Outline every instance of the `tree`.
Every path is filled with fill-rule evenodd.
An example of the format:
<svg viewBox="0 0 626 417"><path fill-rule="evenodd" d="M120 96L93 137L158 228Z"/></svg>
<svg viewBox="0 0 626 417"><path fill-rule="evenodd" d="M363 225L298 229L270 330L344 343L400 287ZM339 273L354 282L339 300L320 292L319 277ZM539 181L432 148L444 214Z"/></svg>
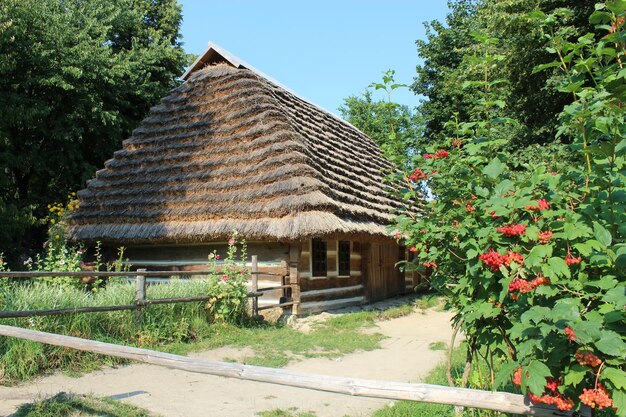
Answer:
<svg viewBox="0 0 626 417"><path fill-rule="evenodd" d="M449 3L450 11L445 24L435 21L427 24L427 41L416 41L419 56L424 59L424 64L417 66L417 76L412 87L414 92L427 98L420 107L419 111L425 121L426 135L431 143L445 141L448 133L445 123L457 114L460 121L466 121L480 115L470 113L476 100L476 90L460 88L459 80L465 79L468 64L477 56L482 54L480 36L500 39L492 52L503 57L492 69L496 71L492 78L506 81L507 91L501 116L519 121L518 128L510 130L506 138L512 151L536 144L547 145L554 143L558 115L563 106L572 101L571 95L562 94L554 89L555 81L561 74L557 67L550 72L533 72L533 67L549 60L550 53L545 47L546 40L536 22L527 15L537 8L547 13L562 9L565 19L560 20L556 29L568 26L573 39L592 29L587 17L594 11L594 2L573 2L565 0L456 0Z"/></svg>
<svg viewBox="0 0 626 417"><path fill-rule="evenodd" d="M387 71L383 77L383 83L370 85L376 88L386 90L388 94L388 101L381 100L377 101L373 100L371 90L367 88L362 97L352 96L344 99L344 103L339 109L342 117L366 134L378 145L382 148L388 158L399 165L406 164L412 157L418 153L416 138L420 136L421 129L417 116L408 106L395 103L391 100L392 89L406 87L402 85L393 83L393 71Z"/></svg>
<svg viewBox="0 0 626 417"><path fill-rule="evenodd" d="M44 237L44 221L47 205L66 200L67 195L81 187L114 151L154 104L170 89L179 83L179 77L189 60L180 42L181 9L175 0L114 0L106 2L95 0L8 0L0 3L0 114L0 157L2 172L0 179L0 241L10 260L40 244Z"/></svg>

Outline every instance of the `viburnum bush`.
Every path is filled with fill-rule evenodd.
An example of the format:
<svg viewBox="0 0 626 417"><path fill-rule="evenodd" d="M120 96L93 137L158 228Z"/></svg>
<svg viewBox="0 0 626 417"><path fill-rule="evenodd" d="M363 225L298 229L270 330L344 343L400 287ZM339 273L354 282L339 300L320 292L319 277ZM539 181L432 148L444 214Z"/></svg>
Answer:
<svg viewBox="0 0 626 417"><path fill-rule="evenodd" d="M445 149L427 149L414 171L405 174L404 198L410 202L425 190L433 195L421 217L405 213L397 217L398 238L411 249L416 267L428 270L431 285L448 296L456 313L455 322L466 336L470 359L482 356L491 370L493 389L512 381L534 403L552 404L562 410L573 410L584 404L594 409L615 409L619 416L626 416L626 317L626 106L626 31L624 27L626 1L599 3L591 19L599 31L571 41L565 29L556 33L550 29L558 16L547 16L538 11L531 16L542 24L556 61L536 69L561 68L557 89L574 99L561 113L559 134L570 139L574 164L540 163L527 165L524 171L510 169L513 154L505 151L497 131L508 122L495 117L481 122L454 123L454 133ZM480 100L485 115L493 115L503 103L494 95L497 83L486 78L470 85L483 87L484 94Z"/></svg>

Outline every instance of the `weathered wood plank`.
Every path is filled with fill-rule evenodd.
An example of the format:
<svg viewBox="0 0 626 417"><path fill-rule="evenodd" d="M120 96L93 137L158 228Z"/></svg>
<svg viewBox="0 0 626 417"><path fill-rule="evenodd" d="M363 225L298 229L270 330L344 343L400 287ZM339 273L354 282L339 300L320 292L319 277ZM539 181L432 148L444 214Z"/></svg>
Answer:
<svg viewBox="0 0 626 417"><path fill-rule="evenodd" d="M302 292L301 295L302 302L321 301L325 301L349 298L351 298L364 295L364 288L361 284L352 286L332 288Z"/></svg>
<svg viewBox="0 0 626 417"><path fill-rule="evenodd" d="M291 293L290 291L291 298L294 303L292 309L292 314L297 315L300 311L300 295L301 289L300 285L299 268L300 253L302 244L293 242L291 245L289 251L289 283L291 286Z"/></svg>
<svg viewBox="0 0 626 417"><path fill-rule="evenodd" d="M417 383L405 383L332 376L299 372L287 370L204 360L143 349L89 340L9 326L0 325L0 335L19 338L48 344L119 357L146 363L193 372L276 384L350 395L355 396L426 402L492 410L508 413L542 417L573 416L575 412L560 412L551 406L531 405L522 395L500 392L494 392Z"/></svg>
<svg viewBox="0 0 626 417"><path fill-rule="evenodd" d="M330 277L318 279L301 279L301 292L327 289L329 288L346 287L357 285L362 283L361 277L357 276L353 276L349 277Z"/></svg>

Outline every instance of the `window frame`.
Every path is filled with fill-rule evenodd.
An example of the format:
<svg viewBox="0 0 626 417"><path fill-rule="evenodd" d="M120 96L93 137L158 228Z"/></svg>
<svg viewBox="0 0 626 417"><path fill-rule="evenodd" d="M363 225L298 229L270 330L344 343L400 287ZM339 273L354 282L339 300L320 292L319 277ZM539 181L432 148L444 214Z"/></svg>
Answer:
<svg viewBox="0 0 626 417"><path fill-rule="evenodd" d="M337 246L337 273L339 277L349 277L351 274L351 265L352 241L343 241L339 240ZM347 269L341 270L342 263L342 244L344 244L344 250L347 243L347 254L344 251L344 255L347 255L347 260L345 258L343 261L345 267L347 262Z"/></svg>
<svg viewBox="0 0 626 417"><path fill-rule="evenodd" d="M311 264L311 277L316 278L327 277L328 273L328 242L319 238L315 238L310 240L311 244L310 256ZM322 261L324 266L323 270L317 268ZM323 256L319 256L321 252L323 252ZM323 248L319 246L323 244Z"/></svg>

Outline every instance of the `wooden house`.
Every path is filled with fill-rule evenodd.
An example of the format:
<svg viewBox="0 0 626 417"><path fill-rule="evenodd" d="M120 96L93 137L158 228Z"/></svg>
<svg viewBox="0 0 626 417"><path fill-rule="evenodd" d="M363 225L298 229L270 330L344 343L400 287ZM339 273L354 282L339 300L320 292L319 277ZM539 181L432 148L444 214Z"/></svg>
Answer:
<svg viewBox="0 0 626 417"><path fill-rule="evenodd" d="M395 265L406 253L391 237L387 228L401 203L390 196L383 179L392 167L375 143L352 125L305 100L216 45L210 45L183 76L185 82L170 92L149 114L132 135L79 194L79 208L71 217L67 233L74 240L92 243L99 240L110 247L125 246L132 263L157 268L189 268L206 263L208 253L214 249L221 250L229 233L234 229L248 241L248 253L258 255L261 267L270 271L288 263L295 313L304 313L383 299L413 290L416 280L411 276L405 277Z"/></svg>

